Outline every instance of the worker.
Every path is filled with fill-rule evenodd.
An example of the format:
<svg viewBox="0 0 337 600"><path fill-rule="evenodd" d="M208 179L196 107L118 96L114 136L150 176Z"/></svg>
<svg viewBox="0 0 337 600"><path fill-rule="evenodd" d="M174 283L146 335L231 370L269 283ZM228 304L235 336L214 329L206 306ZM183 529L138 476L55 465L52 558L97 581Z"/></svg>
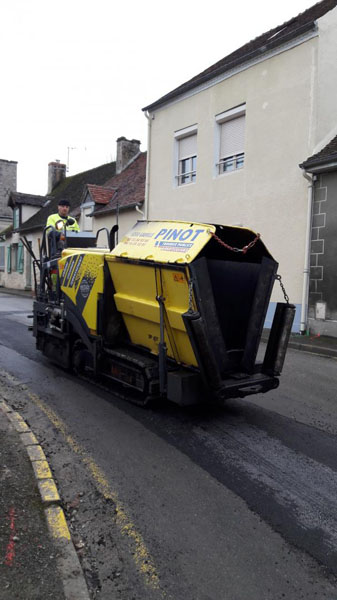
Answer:
<svg viewBox="0 0 337 600"><path fill-rule="evenodd" d="M57 230L61 230L65 229L73 231L80 231L79 226L75 218L69 216L70 204L68 200L63 199L58 202L58 213L56 213L49 215L46 225L46 227L51 226Z"/></svg>

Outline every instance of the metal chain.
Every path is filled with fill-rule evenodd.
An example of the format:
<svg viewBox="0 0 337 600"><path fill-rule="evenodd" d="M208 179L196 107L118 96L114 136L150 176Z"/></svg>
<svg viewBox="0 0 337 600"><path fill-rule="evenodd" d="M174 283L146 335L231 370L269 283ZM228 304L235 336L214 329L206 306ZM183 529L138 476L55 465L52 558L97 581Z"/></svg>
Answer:
<svg viewBox="0 0 337 600"><path fill-rule="evenodd" d="M281 275L277 274L279 275L276 275L276 280L278 280L284 296L284 298L287 304L289 304L289 297L286 292L284 285L283 286Z"/></svg>
<svg viewBox="0 0 337 600"><path fill-rule="evenodd" d="M188 312L193 312L193 286L194 282L192 278L190 278L188 284L189 295L188 304Z"/></svg>
<svg viewBox="0 0 337 600"><path fill-rule="evenodd" d="M259 233L257 233L256 237L248 244L242 248L239 248L233 247L227 244L220 239L215 233L211 232L211 233L213 237L218 243L224 247L229 250L237 253L241 252L244 254L251 248L253 247L260 238L261 237Z"/></svg>

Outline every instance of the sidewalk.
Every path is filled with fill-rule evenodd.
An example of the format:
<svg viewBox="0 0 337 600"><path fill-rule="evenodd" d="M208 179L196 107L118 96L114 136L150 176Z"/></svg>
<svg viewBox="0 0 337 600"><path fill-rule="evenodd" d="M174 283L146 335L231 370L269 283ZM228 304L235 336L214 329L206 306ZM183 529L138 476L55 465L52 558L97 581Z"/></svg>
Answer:
<svg viewBox="0 0 337 600"><path fill-rule="evenodd" d="M337 338L335 338L318 334L314 335L305 336L298 334L292 334L289 343L289 347L295 349L313 353L320 354L326 356L337 358Z"/></svg>
<svg viewBox="0 0 337 600"><path fill-rule="evenodd" d="M12 410L7 402L0 395L0 479L1 483L0 502L1 517L0 526L0 600L89 600L89 595L77 555L73 545L60 503L60 498L43 452L34 435L19 414Z"/></svg>
<svg viewBox="0 0 337 600"><path fill-rule="evenodd" d="M33 298L34 291L32 290L23 290L13 289L2 287L0 285L0 294L2 293L6 294L11 295L23 296L29 298Z"/></svg>
<svg viewBox="0 0 337 600"><path fill-rule="evenodd" d="M313 334L308 336L297 333L291 333L288 345L288 348L290 348L298 350L321 355L333 358L337 358L337 338L335 338L318 334L317 335ZM268 340L269 330L263 330L262 341L266 342Z"/></svg>

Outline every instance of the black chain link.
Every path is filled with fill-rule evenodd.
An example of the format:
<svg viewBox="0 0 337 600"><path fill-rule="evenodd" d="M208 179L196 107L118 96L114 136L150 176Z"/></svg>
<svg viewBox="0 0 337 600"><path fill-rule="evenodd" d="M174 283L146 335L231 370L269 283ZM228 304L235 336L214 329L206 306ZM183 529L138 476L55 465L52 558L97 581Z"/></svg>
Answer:
<svg viewBox="0 0 337 600"><path fill-rule="evenodd" d="M284 298L287 304L289 304L289 297L286 292L285 288L283 284L281 275L276 275L276 280L278 280L284 296Z"/></svg>
<svg viewBox="0 0 337 600"><path fill-rule="evenodd" d="M188 283L189 297L189 305L188 312L193 312L193 288L194 282L192 278L191 277Z"/></svg>

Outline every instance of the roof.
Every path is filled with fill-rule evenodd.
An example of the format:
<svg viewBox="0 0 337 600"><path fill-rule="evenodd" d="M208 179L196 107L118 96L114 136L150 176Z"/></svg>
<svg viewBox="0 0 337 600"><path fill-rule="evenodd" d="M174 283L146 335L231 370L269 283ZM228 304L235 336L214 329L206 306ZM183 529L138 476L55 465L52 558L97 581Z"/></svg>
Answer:
<svg viewBox="0 0 337 600"><path fill-rule="evenodd" d="M146 152L141 152L129 164L122 172L108 180L103 187L106 189L114 189L115 193L111 198L107 204L103 205L102 204L96 205L92 213L93 215L98 216L111 212L116 212L116 210L124 210L133 208L137 205L141 206L144 202L145 194L146 166Z"/></svg>
<svg viewBox="0 0 337 600"><path fill-rule="evenodd" d="M92 184L87 184L87 189L92 199L96 204L100 204L105 205L109 203L116 191L117 190L113 188L100 186Z"/></svg>
<svg viewBox="0 0 337 600"><path fill-rule="evenodd" d="M192 89L221 75L232 69L266 53L298 37L311 30L315 30L315 23L317 19L323 16L337 6L337 0L322 0L297 16L250 41L183 84L176 88L153 103L142 109L150 111L162 105Z"/></svg>
<svg viewBox="0 0 337 600"><path fill-rule="evenodd" d="M319 152L313 155L301 164L299 166L307 171L318 172L322 170L337 169L337 135Z"/></svg>
<svg viewBox="0 0 337 600"><path fill-rule="evenodd" d="M44 207L21 225L20 230L22 232L30 231L43 228L49 215L57 212L58 201L61 199L67 199L70 204L70 213L75 215L79 213L79 209L82 199L84 189L87 184L94 184L101 185L107 182L115 174L116 166L114 161L87 171L79 173L70 177L67 177L58 184L49 195L45 197L45 202L49 201Z"/></svg>
<svg viewBox="0 0 337 600"><path fill-rule="evenodd" d="M44 196L15 192L11 192L9 198L8 202L8 206L12 207L19 205L27 205L41 207L45 204L48 198Z"/></svg>
<svg viewBox="0 0 337 600"><path fill-rule="evenodd" d="M5 229L0 230L0 241L4 241L4 238L6 238L12 233L13 229L13 225L12 223L10 224L4 228Z"/></svg>

